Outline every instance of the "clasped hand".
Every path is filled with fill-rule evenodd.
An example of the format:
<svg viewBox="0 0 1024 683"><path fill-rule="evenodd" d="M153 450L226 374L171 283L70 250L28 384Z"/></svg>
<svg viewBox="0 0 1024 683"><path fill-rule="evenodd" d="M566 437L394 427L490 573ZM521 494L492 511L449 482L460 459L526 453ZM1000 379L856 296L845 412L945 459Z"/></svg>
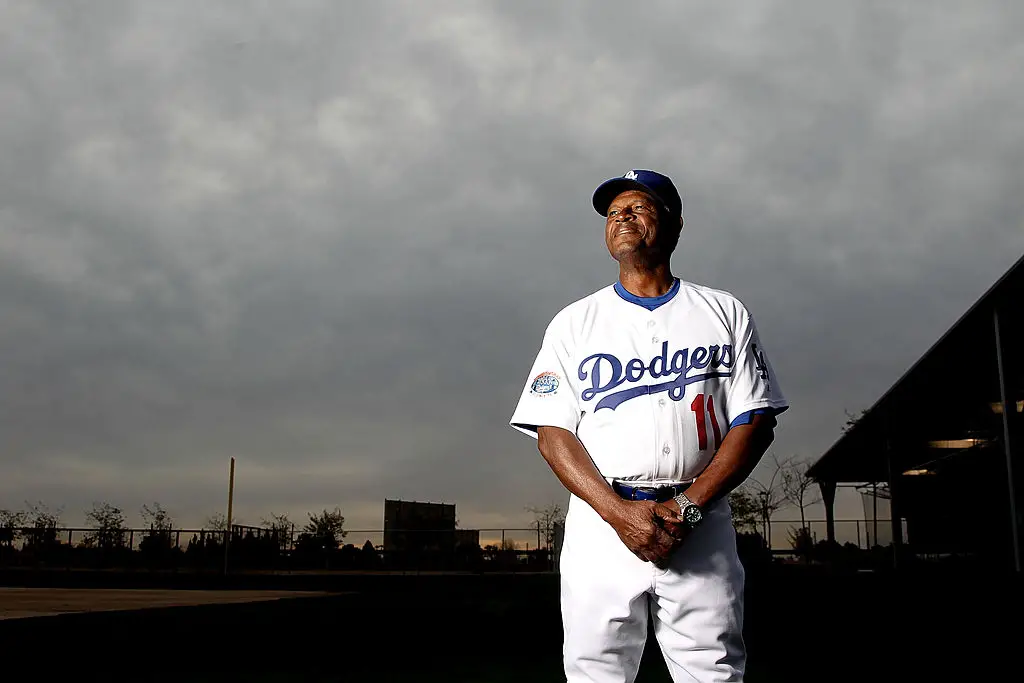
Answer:
<svg viewBox="0 0 1024 683"><path fill-rule="evenodd" d="M664 504L648 500L624 501L609 522L627 548L642 560L651 562L660 568L665 568L668 564L670 555L684 541L689 528L673 509Z"/></svg>

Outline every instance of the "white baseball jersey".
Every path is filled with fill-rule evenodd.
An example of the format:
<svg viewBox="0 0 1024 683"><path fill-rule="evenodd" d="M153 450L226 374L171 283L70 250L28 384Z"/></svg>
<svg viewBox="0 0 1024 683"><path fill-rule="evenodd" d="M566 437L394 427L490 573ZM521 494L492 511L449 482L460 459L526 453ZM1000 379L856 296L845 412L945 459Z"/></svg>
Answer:
<svg viewBox="0 0 1024 683"><path fill-rule="evenodd" d="M788 408L750 314L739 300L728 293L677 280L670 291L654 302L654 311L639 304L653 301L632 296L617 284L602 289L562 309L550 323L510 424L516 429L535 437L538 426L557 426L576 433L604 477L653 483L689 481L706 467L735 419L759 407L779 413Z"/></svg>
<svg viewBox="0 0 1024 683"><path fill-rule="evenodd" d="M733 423L744 423L755 409L782 413L787 407L748 310L730 294L677 280L666 295L651 299L636 298L616 283L566 307L552 319L510 425L534 437L539 426L557 426L576 433L604 477L653 484L684 482L696 478L707 465ZM742 637L744 572L737 551L728 503L724 499L707 507L704 520L671 556L664 570L638 558L624 544L614 529L581 499L571 495L559 563L566 680L570 683L619 683L635 679L647 636L648 613L654 614L655 633L673 681L691 683L740 683L745 670L745 648Z"/></svg>

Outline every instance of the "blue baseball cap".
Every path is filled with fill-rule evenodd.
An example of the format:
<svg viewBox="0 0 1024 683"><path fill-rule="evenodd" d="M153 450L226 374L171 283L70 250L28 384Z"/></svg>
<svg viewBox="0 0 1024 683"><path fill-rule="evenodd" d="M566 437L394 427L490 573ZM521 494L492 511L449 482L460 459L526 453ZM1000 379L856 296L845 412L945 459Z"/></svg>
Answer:
<svg viewBox="0 0 1024 683"><path fill-rule="evenodd" d="M598 187L593 196L593 206L600 215L607 216L608 207L615 197L628 190L639 190L651 194L660 200L671 215L681 218L683 205L680 197L672 181L666 176L656 172L648 170L635 169L627 172L621 177L611 179L603 183Z"/></svg>

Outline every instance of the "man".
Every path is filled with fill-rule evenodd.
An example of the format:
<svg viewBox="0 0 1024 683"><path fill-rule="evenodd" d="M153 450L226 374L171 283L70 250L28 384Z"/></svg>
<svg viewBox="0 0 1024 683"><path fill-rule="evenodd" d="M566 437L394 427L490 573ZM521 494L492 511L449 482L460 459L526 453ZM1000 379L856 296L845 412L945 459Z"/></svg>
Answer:
<svg viewBox="0 0 1024 683"><path fill-rule="evenodd" d="M652 171L634 170L600 185L593 196L593 207L606 219L604 241L619 266L618 282L564 308L551 322L510 424L537 439L541 454L571 494L560 560L565 672L568 681L631 682L635 678L647 636L648 610L653 610L656 637L674 682L742 682L745 660L742 626L743 569L739 561L727 495L750 474L774 437L775 416L787 408L749 312L733 295L675 279L668 263L682 231L682 202L670 178Z"/></svg>

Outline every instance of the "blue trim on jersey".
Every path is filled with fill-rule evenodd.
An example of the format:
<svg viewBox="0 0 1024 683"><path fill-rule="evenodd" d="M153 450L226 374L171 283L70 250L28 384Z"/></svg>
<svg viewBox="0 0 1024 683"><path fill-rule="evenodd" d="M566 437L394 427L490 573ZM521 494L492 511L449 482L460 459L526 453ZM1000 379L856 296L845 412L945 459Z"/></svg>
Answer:
<svg viewBox="0 0 1024 683"><path fill-rule="evenodd" d="M741 414L734 419L730 424L730 428L742 425L746 425L752 423L754 415L767 414L773 415L776 414L775 410L768 408L761 408L759 409L754 409Z"/></svg>
<svg viewBox="0 0 1024 683"><path fill-rule="evenodd" d="M675 297L680 288L680 282L679 278L674 278L673 284L669 291L663 295L655 297L641 297L633 294L628 291L617 281L614 285L614 290L620 297L626 301L640 306L652 311L668 302Z"/></svg>

